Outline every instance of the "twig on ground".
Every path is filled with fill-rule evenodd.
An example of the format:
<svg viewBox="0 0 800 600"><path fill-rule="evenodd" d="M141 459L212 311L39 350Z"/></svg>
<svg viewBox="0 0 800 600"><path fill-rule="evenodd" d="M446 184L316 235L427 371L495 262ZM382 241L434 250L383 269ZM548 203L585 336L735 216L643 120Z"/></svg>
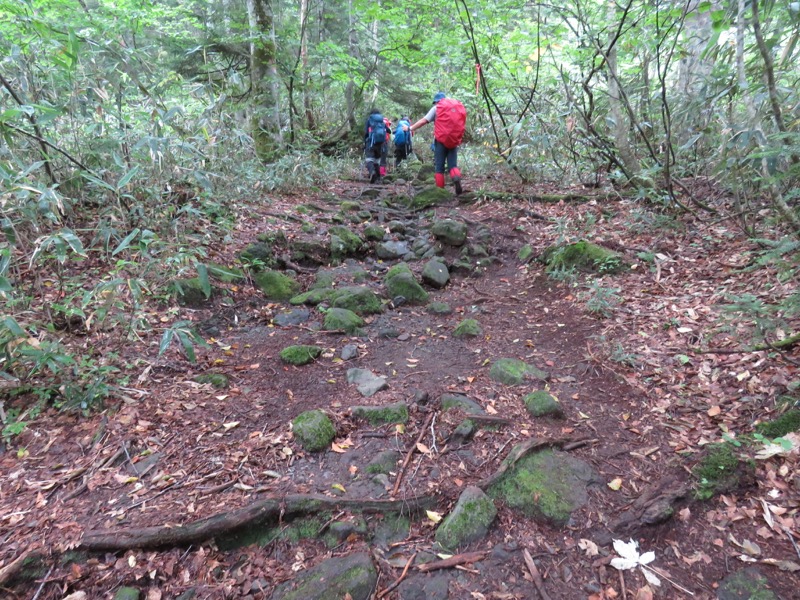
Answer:
<svg viewBox="0 0 800 600"><path fill-rule="evenodd" d="M416 568L422 572L428 572L458 566L456 565L470 564L482 560L488 553L488 551L477 551L454 555L446 559L422 564Z"/></svg>
<svg viewBox="0 0 800 600"><path fill-rule="evenodd" d="M41 593L49 578L54 569L54 566L51 566L43 579L37 589L37 590L31 600L37 600L41 594Z"/></svg>
<svg viewBox="0 0 800 600"><path fill-rule="evenodd" d="M623 570L619 570L618 572L620 583L621 588L622 600L627 600L627 593Z"/></svg>
<svg viewBox="0 0 800 600"><path fill-rule="evenodd" d="M397 496L404 474L413 455L417 448L417 444L419 444L424 436L430 423L431 423L436 413L433 410L427 417L414 443L408 451L398 474L392 493L393 497Z"/></svg>
<svg viewBox="0 0 800 600"><path fill-rule="evenodd" d="M403 570L400 576L390 585L385 589L379 593L378 593L377 597L378 599L382 598L398 587L406 577L410 567L414 560L417 555L416 551L407 561Z"/></svg>
<svg viewBox="0 0 800 600"><path fill-rule="evenodd" d="M544 587L544 583L540 573L531 556L526 547L523 551L523 557L533 580L533 582L542 600L551 600Z"/></svg>
<svg viewBox="0 0 800 600"><path fill-rule="evenodd" d="M88 475L84 476L83 482L74 490L66 495L63 499L63 501L67 501L78 496L88 489L88 479L96 472L113 464L127 452L126 447L128 442L125 442L122 447L100 464L100 466L92 470ZM65 483L70 480L68 479Z"/></svg>
<svg viewBox="0 0 800 600"><path fill-rule="evenodd" d="M782 526L783 531L785 532L796 552L800 559L800 548L796 542L792 533L790 529L785 526Z"/></svg>

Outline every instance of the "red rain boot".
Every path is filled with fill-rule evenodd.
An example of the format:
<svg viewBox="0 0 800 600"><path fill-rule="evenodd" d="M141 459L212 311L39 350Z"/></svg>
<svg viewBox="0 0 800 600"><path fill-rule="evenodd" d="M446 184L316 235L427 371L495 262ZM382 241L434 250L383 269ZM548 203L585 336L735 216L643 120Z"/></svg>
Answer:
<svg viewBox="0 0 800 600"><path fill-rule="evenodd" d="M454 186L456 195L460 195L463 191L461 184L461 175L460 171L456 166L450 170L450 176Z"/></svg>
<svg viewBox="0 0 800 600"><path fill-rule="evenodd" d="M436 186L442 188L446 187L445 186L445 177L443 173L435 173L435 178Z"/></svg>

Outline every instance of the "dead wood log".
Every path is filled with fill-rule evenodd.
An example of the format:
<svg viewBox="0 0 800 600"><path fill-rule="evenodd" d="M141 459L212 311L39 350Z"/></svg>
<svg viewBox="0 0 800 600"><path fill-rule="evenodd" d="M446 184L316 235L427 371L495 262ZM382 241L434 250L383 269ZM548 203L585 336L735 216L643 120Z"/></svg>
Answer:
<svg viewBox="0 0 800 600"><path fill-rule="evenodd" d="M666 477L647 488L633 503L629 511L609 527L611 531L618 536L634 534L642 526L659 524L669 519L674 513L675 504L686 497L692 488L688 483L679 480L675 477Z"/></svg>
<svg viewBox="0 0 800 600"><path fill-rule="evenodd" d="M287 516L310 514L332 510L350 510L369 513L391 512L409 514L435 506L437 502L436 496L422 496L398 500L381 500L337 498L311 494L293 494L264 499L234 510L223 512L185 525L169 524L159 526L123 529L91 530L86 532L81 541L81 548L91 551L121 551L136 548L147 549L165 547L185 546L202 542L270 521L276 521Z"/></svg>
<svg viewBox="0 0 800 600"><path fill-rule="evenodd" d="M422 572L428 572L457 566L465 564L470 564L484 559L489 551L477 551L454 555L446 559L422 564L416 568Z"/></svg>
<svg viewBox="0 0 800 600"><path fill-rule="evenodd" d="M551 440L536 438L532 438L514 447L503 461L496 472L476 485L483 490L485 490L502 478L504 474L516 464L520 460L532 452L546 448L559 448L567 450L574 449L592 442L591 438L580 438L569 437Z"/></svg>
<svg viewBox="0 0 800 600"><path fill-rule="evenodd" d="M7 565L1 568L0 569L0 586L4 586L9 581L14 578L16 574L20 571L25 561L29 556L30 552L26 551Z"/></svg>

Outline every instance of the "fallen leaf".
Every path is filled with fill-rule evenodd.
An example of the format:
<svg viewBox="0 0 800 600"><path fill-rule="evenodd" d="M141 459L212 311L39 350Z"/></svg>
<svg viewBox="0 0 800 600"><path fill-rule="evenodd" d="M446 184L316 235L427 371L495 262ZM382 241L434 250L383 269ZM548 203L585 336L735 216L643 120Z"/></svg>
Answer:
<svg viewBox="0 0 800 600"><path fill-rule="evenodd" d="M442 519L442 515L439 513L434 511L428 510L426 510L426 512L428 519L434 523L439 523Z"/></svg>
<svg viewBox="0 0 800 600"><path fill-rule="evenodd" d="M616 478L607 484L609 488L615 491L618 491L622 486L622 479L620 478Z"/></svg>
<svg viewBox="0 0 800 600"><path fill-rule="evenodd" d="M346 490L343 485L342 485L338 483L335 483L331 485L332 488L342 492L342 493L346 493Z"/></svg>
<svg viewBox="0 0 800 600"><path fill-rule="evenodd" d="M793 572L800 571L800 564L792 561L784 560L770 559L763 559L760 563L767 564L778 567L782 571L786 571Z"/></svg>
<svg viewBox="0 0 800 600"><path fill-rule="evenodd" d="M715 405L710 408L707 412L707 413L709 417L713 417L718 416L721 412L721 407L717 405Z"/></svg>
<svg viewBox="0 0 800 600"><path fill-rule="evenodd" d="M599 555L599 549L596 543L588 539L580 539L578 543L578 547L584 551L588 557L593 557Z"/></svg>
<svg viewBox="0 0 800 600"><path fill-rule="evenodd" d="M428 447L424 444L420 442L416 444L416 446L417 450L422 453L427 455L431 455L431 451L429 447Z"/></svg>
<svg viewBox="0 0 800 600"><path fill-rule="evenodd" d="M331 449L333 452L340 453L344 453L347 451L338 444L332 441L331 445Z"/></svg>
<svg viewBox="0 0 800 600"><path fill-rule="evenodd" d="M223 423L223 428L227 431L235 428L241 423L237 421L233 421L235 422Z"/></svg>

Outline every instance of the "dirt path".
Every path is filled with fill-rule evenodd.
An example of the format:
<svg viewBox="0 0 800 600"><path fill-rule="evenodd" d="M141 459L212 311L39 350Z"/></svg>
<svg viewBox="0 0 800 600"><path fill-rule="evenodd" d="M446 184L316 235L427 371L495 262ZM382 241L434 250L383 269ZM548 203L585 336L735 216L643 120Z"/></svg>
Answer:
<svg viewBox="0 0 800 600"><path fill-rule="evenodd" d="M674 501L675 517L661 524L642 527L639 500L648 490L663 499L690 479L687 460L675 450L694 416L706 407L663 407L664 391L655 392L643 374L610 359L611 341L646 332L647 313L603 321L585 314L571 287L547 277L539 265L518 260L517 253L527 243L539 251L554 241L554 226L525 216L531 206L452 202L428 211L391 213L422 237L434 217L467 222L471 237L480 227L490 230L487 267L455 274L443 290L428 289L432 301L446 303L453 311L436 315L423 305L388 304L382 313L369 317L360 336L321 331L323 312L312 306L298 325L275 326L275 316L292 308L285 303L266 303L246 285L228 285L231 301L186 314L196 322L215 323L210 350L200 352L200 366L192 367L176 353L141 370L119 409L87 420L56 412L32 426L23 441L25 456L0 455L5 480L0 494L4 564L28 551L45 552L39 569L28 571L32 581L7 588L8 598L63 598L70 592L85 591L88 598L106 598L123 584L141 590L143 598L267 598L275 586L331 556L368 552L380 572L377 593L399 578L409 560L434 559L434 521L424 515L399 526L389 514L330 513L302 525L280 520L281 532L253 533L264 545L236 547L230 542L87 556L58 554L80 546L81 535L90 530L185 524L280 494L317 494L355 499L390 499L401 461L382 480L367 473L367 464L383 451L394 450L400 458L420 442L401 478L397 499L435 495L438 514L447 514L463 490L493 474L513 446L531 438L584 440L571 454L592 466L603 483L590 487L588 502L562 527L550 526L497 503L499 513L486 538L463 550L487 550L486 557L465 567L424 574L412 567L404 583L384 598L537 598L523 552L533 554L545 591L552 599L600 598L716 598L719 582L737 568L731 526L743 518L735 498L705 506L687 499ZM343 200L356 200L371 218L350 226L356 231L373 221L389 229L383 199L409 188L389 185L377 199L362 199L363 185L343 183L312 203L327 210L304 218L323 232ZM321 409L333 418L337 437L331 451L304 453L291 434L290 420L309 409ZM274 218L282 210L291 215L302 200L289 198L242 219L237 251L260 233L281 228L289 241L302 236L299 222ZM639 568L622 573L611 567L612 539L630 537L657 554L653 566L663 575L660 591L649 585ZM440 410L438 399L446 393L461 393L507 424L479 428L471 440L454 442L453 433L466 414ZM382 280L391 261L380 261L366 250L333 270L344 285L354 277L386 298ZM519 385L503 385L489 377L490 366L500 358L517 358L548 372L548 382L530 379ZM404 426L370 424L351 415L351 406L407 403L411 415ZM524 407L523 396L543 388L561 400L565 419L532 418ZM347 370L358 367L387 378L388 388L364 399L347 380ZM306 343L324 348L321 358L302 367L288 366L277 357L284 347ZM760 538L762 557L792 559L788 542L777 535ZM194 375L211 372L227 375L230 386L218 389L193 381ZM791 598L794 591L772 567L764 573L780 597ZM476 319L482 331L477 337L453 337L454 328L466 318ZM462 247L443 247L442 254L450 266L459 258ZM580 207L535 207L556 216ZM358 356L343 361L342 349L354 344ZM315 274L305 270L298 276L307 290ZM339 537L323 539L335 521ZM664 412L672 410L672 424L664 427ZM409 263L417 275L425 261Z"/></svg>

